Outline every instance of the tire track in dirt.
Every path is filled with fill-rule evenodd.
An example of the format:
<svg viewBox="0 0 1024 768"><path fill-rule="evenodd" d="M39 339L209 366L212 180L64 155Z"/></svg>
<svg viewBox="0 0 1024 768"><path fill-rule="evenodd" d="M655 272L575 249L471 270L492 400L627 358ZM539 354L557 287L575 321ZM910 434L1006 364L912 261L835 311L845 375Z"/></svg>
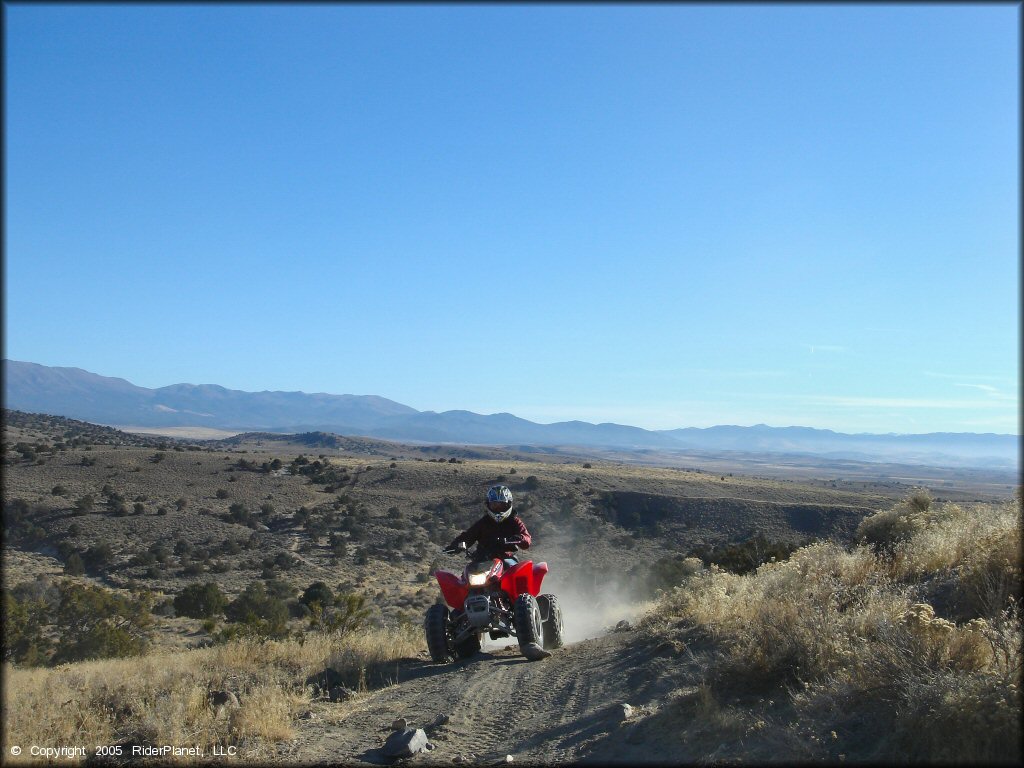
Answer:
<svg viewBox="0 0 1024 768"><path fill-rule="evenodd" d="M631 689L631 678L647 656L629 645L632 633L620 633L571 644L541 662L526 662L516 646L485 651L468 660L441 666L413 660L400 665L398 683L342 705L315 703L313 720L299 721L299 732L287 760L308 763L380 764L387 762L379 750L389 734L392 720L405 716L412 727L425 728L435 749L417 756L417 764L449 764L457 757L473 765L501 761L510 753L518 762L543 763L569 762L579 759L587 744L617 727L613 712ZM430 728L438 714L448 715L447 723Z"/></svg>

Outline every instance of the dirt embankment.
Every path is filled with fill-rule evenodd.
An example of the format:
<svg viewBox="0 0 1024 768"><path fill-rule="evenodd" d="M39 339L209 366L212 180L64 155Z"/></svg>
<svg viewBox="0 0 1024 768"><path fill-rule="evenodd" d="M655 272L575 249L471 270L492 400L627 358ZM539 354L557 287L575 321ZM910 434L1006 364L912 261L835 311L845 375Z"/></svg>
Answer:
<svg viewBox="0 0 1024 768"><path fill-rule="evenodd" d="M428 765L504 763L508 754L519 764L620 761L653 763L678 761L678 756L668 751L670 734L642 727L645 716L655 710L666 697L674 697L697 684L698 665L640 641L635 631L622 631L568 645L541 662L529 662L520 655L516 646L486 648L472 659L438 666L421 659L404 661L394 668L396 683L340 704L316 702L300 721L298 736L288 746L284 761L308 764L388 764L381 749L396 718L406 718L411 728L425 728L433 749L416 755L414 763ZM631 705L632 711L624 717L623 703Z"/></svg>

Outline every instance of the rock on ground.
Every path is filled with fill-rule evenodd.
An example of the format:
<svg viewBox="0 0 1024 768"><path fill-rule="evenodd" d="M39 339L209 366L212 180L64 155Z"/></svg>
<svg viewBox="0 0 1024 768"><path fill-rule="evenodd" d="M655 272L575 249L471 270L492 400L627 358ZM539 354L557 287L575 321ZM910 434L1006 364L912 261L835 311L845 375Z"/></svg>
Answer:
<svg viewBox="0 0 1024 768"><path fill-rule="evenodd" d="M396 731L391 734L386 741L383 748L384 755L391 758L409 757L421 751L426 750L428 740L425 732L421 729L407 729L400 731Z"/></svg>

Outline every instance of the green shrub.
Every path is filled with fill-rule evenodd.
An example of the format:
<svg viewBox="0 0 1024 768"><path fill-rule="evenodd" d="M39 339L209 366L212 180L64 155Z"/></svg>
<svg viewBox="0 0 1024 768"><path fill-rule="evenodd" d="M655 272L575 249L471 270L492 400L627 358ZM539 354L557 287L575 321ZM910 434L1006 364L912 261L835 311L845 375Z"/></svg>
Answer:
<svg viewBox="0 0 1024 768"><path fill-rule="evenodd" d="M283 600L287 600L295 596L296 588L289 582L275 577L264 582L267 593L272 597Z"/></svg>
<svg viewBox="0 0 1024 768"><path fill-rule="evenodd" d="M29 666L39 665L45 662L50 647L50 643L43 630L48 621L48 608L45 602L39 599L19 600L5 590L3 596L3 638L2 657L4 661Z"/></svg>
<svg viewBox="0 0 1024 768"><path fill-rule="evenodd" d="M766 562L785 560L802 545L783 542L772 542L762 535L758 534L743 542L720 545L712 548L707 546L699 547L691 551L690 556L699 558L706 567L713 563L725 570L739 574L751 573Z"/></svg>
<svg viewBox="0 0 1024 768"><path fill-rule="evenodd" d="M299 601L308 606L315 602L322 606L326 606L332 604L334 597L332 590L322 581L317 581L305 589Z"/></svg>
<svg viewBox="0 0 1024 768"><path fill-rule="evenodd" d="M174 608L177 615L195 618L211 618L223 614L227 604L227 599L215 583L209 582L201 585L197 584L191 585L182 590L174 599Z"/></svg>
<svg viewBox="0 0 1024 768"><path fill-rule="evenodd" d="M147 566L155 565L157 561L156 556L150 551L138 553L131 558L130 564L134 566Z"/></svg>
<svg viewBox="0 0 1024 768"><path fill-rule="evenodd" d="M323 604L317 601L309 603L310 613L309 624L311 630L341 634L357 630L363 626L370 614L370 610L366 605L366 600L364 596L353 593L345 593L335 597L330 604Z"/></svg>
<svg viewBox="0 0 1024 768"><path fill-rule="evenodd" d="M244 592L227 606L225 614L230 621L235 622L236 626L224 628L217 636L218 640L225 641L240 635L264 638L279 638L288 636L287 625L289 614L285 601L268 593L263 583L256 581L249 584Z"/></svg>
<svg viewBox="0 0 1024 768"><path fill-rule="evenodd" d="M251 514L246 505L240 502L235 502L229 507L229 511L224 517L225 521L242 525L248 525L253 519Z"/></svg>
<svg viewBox="0 0 1024 768"><path fill-rule="evenodd" d="M113 553L111 546L105 542L90 546L82 555L82 559L88 568L95 570L107 565L112 561Z"/></svg>
<svg viewBox="0 0 1024 768"><path fill-rule="evenodd" d="M145 650L147 638L145 633L151 622L151 599L147 594L136 598L125 597L95 586L65 582L59 586L60 600L56 622L61 634L53 660L54 664L91 659L137 655Z"/></svg>
<svg viewBox="0 0 1024 768"><path fill-rule="evenodd" d="M330 535L329 547L332 557L337 558L345 557L348 547L346 537L336 533Z"/></svg>

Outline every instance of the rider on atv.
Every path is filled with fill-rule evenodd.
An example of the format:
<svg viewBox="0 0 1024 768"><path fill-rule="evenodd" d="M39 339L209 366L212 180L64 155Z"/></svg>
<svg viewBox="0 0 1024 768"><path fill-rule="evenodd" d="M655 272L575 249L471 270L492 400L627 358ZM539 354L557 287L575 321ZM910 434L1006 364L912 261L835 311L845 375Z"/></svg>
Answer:
<svg viewBox="0 0 1024 768"><path fill-rule="evenodd" d="M489 489L486 502L486 515L453 540L444 552L468 554L470 561L461 576L445 570L434 571L444 599L429 607L424 622L424 632L431 659L436 663L471 657L480 650L483 635L493 640L514 635L524 656L534 661L551 656L551 649L560 648L564 643L562 614L555 595L541 592L542 581L549 570L547 562L518 561L515 555L516 549L528 549L532 543L530 534L513 509L512 493L507 487L498 485ZM468 552L468 544L477 544L475 552Z"/></svg>
<svg viewBox="0 0 1024 768"><path fill-rule="evenodd" d="M522 520L518 516L513 507L513 497L509 488L503 485L497 485L488 489L486 503L486 514L469 528L454 539L445 549L454 551L462 542L467 546L477 543L477 556L483 559L503 558L507 566L512 567L518 562L515 553L516 549L528 549L531 544L531 536Z"/></svg>

